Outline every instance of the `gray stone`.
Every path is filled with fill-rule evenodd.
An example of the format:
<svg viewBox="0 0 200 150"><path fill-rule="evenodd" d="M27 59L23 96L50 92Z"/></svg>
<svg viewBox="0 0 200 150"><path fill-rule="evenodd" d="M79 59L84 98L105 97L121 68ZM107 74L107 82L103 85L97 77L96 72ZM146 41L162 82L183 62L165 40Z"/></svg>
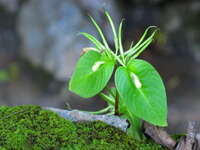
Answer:
<svg viewBox="0 0 200 150"><path fill-rule="evenodd" d="M44 1L36 0L30 1L23 7L19 17L19 21L18 30L21 37L22 43L22 55L28 59L32 64L44 67L48 71L54 74L57 79L66 80L67 76L71 73L75 62L79 58L80 54L82 48L88 45L88 42L76 35L79 31L84 30L86 24L82 15L79 8L75 4L70 1L62 0L58 1L54 0L42 0Z"/></svg>
<svg viewBox="0 0 200 150"><path fill-rule="evenodd" d="M80 5L82 9L90 15L93 16L98 23L99 24L103 27L104 31L104 33L106 36L108 41L112 44L113 44L113 39L112 30L108 21L104 14L105 10L108 11L111 16L113 20L115 25L119 25L120 21L121 21L120 17L121 17L120 11L117 5L115 0L80 0L74 0L78 2L78 5Z"/></svg>
<svg viewBox="0 0 200 150"><path fill-rule="evenodd" d="M44 109L46 109L50 110L59 114L60 116L75 122L80 121L101 121L108 124L121 129L121 130L126 131L126 130L128 126L128 124L126 120L118 117L117 116L109 115L93 115L87 112L85 112L77 110L73 110L71 111L65 110L54 108L47 107Z"/></svg>
<svg viewBox="0 0 200 150"><path fill-rule="evenodd" d="M167 0L131 0L134 2L138 4L142 4L141 3L145 4L149 3L147 4L157 4L165 1Z"/></svg>
<svg viewBox="0 0 200 150"><path fill-rule="evenodd" d="M174 50L172 51L178 54L177 55L186 57L190 56L194 58L196 62L200 62L200 47L198 43L200 42L200 32L199 28L200 22L198 21L200 10L200 2L191 2L189 3L185 3L181 4L177 3L169 6L164 10L163 17L166 19L162 19L161 25L164 30L168 35L168 41L167 43L170 48Z"/></svg>
<svg viewBox="0 0 200 150"><path fill-rule="evenodd" d="M154 5L136 5L128 13L128 17L132 24L132 28L136 31L145 30L143 29L150 25L157 25L160 29L160 40L164 40L162 42L158 43L159 47L157 51L167 56L177 56L177 59L187 59L188 63L194 59L196 62L200 62L200 47L198 43L200 42L200 32L199 27L200 23L199 20L200 6L200 2L191 1L189 2L181 3L177 2L165 4L163 4L161 8ZM131 33L131 27L129 30Z"/></svg>
<svg viewBox="0 0 200 150"><path fill-rule="evenodd" d="M15 28L15 22L16 18L15 15L12 14L8 12L1 9L0 16L0 69L8 67L11 63L16 60L17 52L18 54L19 42L19 38L17 35Z"/></svg>
<svg viewBox="0 0 200 150"><path fill-rule="evenodd" d="M77 36L77 33L82 32L88 32L94 35L96 34L96 29L91 27L88 23L89 23L89 19L84 15L86 12L92 15L91 12L98 14L96 7L100 8L102 5L95 5L97 1L93 1L88 4L89 11L83 8L87 7L82 3L78 1L64 0L31 0L25 4L20 13L19 18L18 30L21 38L22 50L21 54L33 64L40 66L54 75L56 79L64 81L70 76L80 55L82 48L86 47L91 46L88 40L81 36ZM104 20L99 23L103 25ZM82 7L79 5L83 4ZM95 19L97 17L94 15Z"/></svg>
<svg viewBox="0 0 200 150"><path fill-rule="evenodd" d="M7 10L10 12L15 12L19 7L19 0L0 0L0 5L1 5Z"/></svg>

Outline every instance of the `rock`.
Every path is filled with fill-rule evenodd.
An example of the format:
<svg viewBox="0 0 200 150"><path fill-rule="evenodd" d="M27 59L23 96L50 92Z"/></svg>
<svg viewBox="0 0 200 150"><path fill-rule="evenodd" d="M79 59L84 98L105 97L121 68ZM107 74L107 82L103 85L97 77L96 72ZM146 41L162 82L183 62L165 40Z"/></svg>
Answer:
<svg viewBox="0 0 200 150"><path fill-rule="evenodd" d="M132 0L133 3L136 4L150 5L159 6L157 7L161 6L175 3L177 2L177 3L181 2L179 0L175 0L171 1L167 0ZM190 0L189 2L193 1L194 2L197 0ZM185 1L183 2L187 2L189 1Z"/></svg>
<svg viewBox="0 0 200 150"><path fill-rule="evenodd" d="M8 66L16 60L16 56L18 49L18 38L15 32L9 29L8 30L2 29L0 29L0 68L4 68Z"/></svg>
<svg viewBox="0 0 200 150"><path fill-rule="evenodd" d="M135 3L139 4L143 3L141 4L148 4L146 3L151 4L157 4L165 2L165 0L131 0Z"/></svg>
<svg viewBox="0 0 200 150"><path fill-rule="evenodd" d="M22 9L21 13L20 13L18 29L22 42L22 55L28 59L32 64L44 67L48 71L54 74L56 78L61 79L66 79L72 71L73 65L80 55L81 49L89 43L84 41L84 40L77 36L79 30L85 28L85 24L83 16L81 14L80 9L76 5L69 1L62 0L58 2L59 1L53 0L45 0L41 1L39 0L32 0L27 3Z"/></svg>
<svg viewBox="0 0 200 150"><path fill-rule="evenodd" d="M7 11L11 12L15 12L19 7L19 0L0 0L0 5L2 5Z"/></svg>
<svg viewBox="0 0 200 150"><path fill-rule="evenodd" d="M121 21L120 17L121 17L120 11L117 5L116 6L116 1L112 0L92 0L92 3L91 0L76 0L83 10L89 14L89 15L93 16L98 23L99 24L103 27L104 31L104 33L106 36L108 41L112 44L113 44L113 39L112 28L111 30L110 25L107 20L106 22L107 19L104 14L105 9L107 11L108 11L112 18L115 24L115 25L119 25L120 21Z"/></svg>
<svg viewBox="0 0 200 150"><path fill-rule="evenodd" d="M15 28L15 24L16 16L5 11L1 10L0 17L0 69L7 67L9 65L15 61L17 54L19 46L18 47L19 41L19 39L16 32Z"/></svg>
<svg viewBox="0 0 200 150"><path fill-rule="evenodd" d="M200 23L198 20L200 11L200 2L190 1L191 2L178 3L180 2L168 3L163 3L161 8L155 5L147 5L143 4L139 5L133 5L129 11L125 10L128 20L130 27L128 33L134 33L135 31L139 32L140 36L145 28L150 25L157 25L160 29L160 35L158 43L157 43L160 47L153 51L157 51L162 54L169 56L176 56L180 59L188 59L185 61L191 61L195 58L196 62L200 60L200 48L198 44L199 43L200 35L199 25ZM132 34L131 37L135 35Z"/></svg>
<svg viewBox="0 0 200 150"><path fill-rule="evenodd" d="M163 25L161 25L165 32L169 33L168 34L167 36L168 40L167 44L169 44L169 47L173 49L173 52L180 56L181 55L185 57L188 57L188 55L195 58L199 63L200 59L200 56L199 58L200 52L199 50L200 48L198 44L200 41L200 37L199 35L200 31L198 27L200 24L198 20L199 16L198 15L200 12L200 3L198 2L191 2L189 3L184 3L180 5L179 3L173 4L165 8L163 15L163 19L161 23Z"/></svg>
<svg viewBox="0 0 200 150"><path fill-rule="evenodd" d="M80 55L82 48L90 46L89 41L81 36L77 36L77 33L82 32L88 32L94 35L96 34L96 29L88 25L89 21L85 15L87 12L83 3L81 8L79 6L81 2L76 1L56 0L31 0L25 4L20 13L19 18L18 30L21 38L22 44L22 50L21 54L33 64L40 66L54 75L56 79L64 81L69 77L74 69L76 62ZM99 5L94 5L99 1L90 2L88 7L98 14L96 8L100 9L102 7Z"/></svg>
<svg viewBox="0 0 200 150"><path fill-rule="evenodd" d="M173 29L169 29L168 37L167 44L171 51L175 56L168 65L170 66L174 66L175 59L182 63L179 68L176 68L176 73L174 77L179 77L179 84L171 93L168 99L169 101L169 124L172 124L169 127L172 133L176 132L183 132L186 120L199 120L199 108L196 106L199 106L199 93L198 91L200 83L199 77L200 73L198 68L199 64L199 59L200 57L196 54L200 54L199 49L195 49L200 45L198 45L200 36L197 29L193 28L189 25L192 22L186 20L193 16L191 12L187 16L187 13L182 12L181 20L184 21L177 27ZM165 67L165 72L173 72L173 69L166 69ZM192 38L187 35L192 34ZM180 71L181 67L184 72ZM187 9L191 8L188 5ZM186 9L185 6L182 10ZM167 58L172 58L171 56Z"/></svg>
<svg viewBox="0 0 200 150"><path fill-rule="evenodd" d="M121 129L125 132L128 126L128 124L126 120L118 117L117 116L109 115L93 115L87 112L85 112L77 110L73 110L71 111L65 110L54 108L46 107L45 109L53 111L57 113L61 116L72 121L76 121L74 122L81 121L98 121L96 120L102 121L108 124Z"/></svg>

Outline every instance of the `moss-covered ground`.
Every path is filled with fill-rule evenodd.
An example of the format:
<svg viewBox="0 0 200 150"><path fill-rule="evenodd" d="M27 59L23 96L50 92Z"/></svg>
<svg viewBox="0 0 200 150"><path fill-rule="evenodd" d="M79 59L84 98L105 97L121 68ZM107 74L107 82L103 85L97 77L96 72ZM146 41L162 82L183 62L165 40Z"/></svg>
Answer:
<svg viewBox="0 0 200 150"><path fill-rule="evenodd" d="M14 106L16 107L0 106L0 150L165 150L165 149L149 140L143 142L139 142L128 136L123 132L119 129L110 126L98 121L97 122L83 123L73 123L70 121L60 117L56 114L52 112L42 109L38 106Z"/></svg>

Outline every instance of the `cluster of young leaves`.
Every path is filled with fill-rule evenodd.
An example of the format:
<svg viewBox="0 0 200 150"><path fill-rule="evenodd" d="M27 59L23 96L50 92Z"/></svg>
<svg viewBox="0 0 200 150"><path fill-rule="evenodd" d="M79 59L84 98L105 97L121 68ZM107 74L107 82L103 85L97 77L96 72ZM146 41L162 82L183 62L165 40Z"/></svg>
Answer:
<svg viewBox="0 0 200 150"><path fill-rule="evenodd" d="M113 32L115 47L115 51L112 51L107 42L101 29L92 17L90 17L102 40L102 42L91 35L87 33L81 33L93 43L96 47L87 48L88 50L80 58L78 62L74 73L73 74L69 83L69 89L82 97L87 98L100 94L108 103L108 107L98 112L100 113L110 111L112 115L118 108L119 113L129 119L132 127L131 131L134 136L139 139L140 136L141 120L144 120L152 124L159 126L167 126L167 105L165 87L159 74L152 65L145 61L137 58L148 46L154 39L155 34L158 30L156 26L151 26L147 28L141 38L135 45L131 45L129 50L125 51L122 45L122 31L123 19L118 28L118 33L116 30L113 22L108 12L104 12L111 26ZM107 85L113 73L115 74L114 76L115 88L108 90L108 95L102 92ZM153 30L148 38L147 37L149 30Z"/></svg>

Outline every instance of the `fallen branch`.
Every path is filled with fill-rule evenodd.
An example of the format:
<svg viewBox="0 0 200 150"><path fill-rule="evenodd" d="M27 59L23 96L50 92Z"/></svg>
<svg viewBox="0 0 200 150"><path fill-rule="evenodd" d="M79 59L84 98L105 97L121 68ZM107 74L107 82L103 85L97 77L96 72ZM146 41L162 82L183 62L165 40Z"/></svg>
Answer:
<svg viewBox="0 0 200 150"><path fill-rule="evenodd" d="M162 128L154 126L146 122L144 122L144 130L145 134L146 134L151 137L154 141L172 150L200 150L200 133L196 133L198 132L198 126L196 122L192 121L188 123L187 135L182 137L181 138L178 143L170 137L168 133Z"/></svg>
<svg viewBox="0 0 200 150"><path fill-rule="evenodd" d="M172 150L172 148L173 150L176 144L176 141L172 139L168 133L162 128L154 126L146 122L144 122L144 130L145 134L146 134L152 138L153 140L159 144L160 144Z"/></svg>

